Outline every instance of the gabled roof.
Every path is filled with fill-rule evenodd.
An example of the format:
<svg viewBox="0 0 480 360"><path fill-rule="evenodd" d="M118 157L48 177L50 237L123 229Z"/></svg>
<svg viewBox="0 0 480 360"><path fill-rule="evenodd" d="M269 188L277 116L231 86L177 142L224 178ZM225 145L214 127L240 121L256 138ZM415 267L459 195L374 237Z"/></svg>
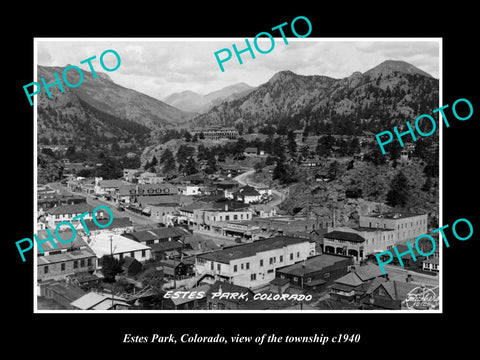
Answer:
<svg viewBox="0 0 480 360"><path fill-rule="evenodd" d="M324 234L324 238L335 239L348 241L353 242L365 242L365 239L361 236L355 233L346 232L342 231L331 231L331 232Z"/></svg>
<svg viewBox="0 0 480 360"><path fill-rule="evenodd" d="M117 305L130 306L124 298L114 295L104 295L94 292L90 292L79 298L71 303L71 305L79 309L84 310L109 310L112 306Z"/></svg>
<svg viewBox="0 0 480 360"><path fill-rule="evenodd" d="M100 187L107 188L118 188L123 185L125 185L125 182L122 180L118 180L115 179L111 180L101 180L98 182L98 186Z"/></svg>
<svg viewBox="0 0 480 360"><path fill-rule="evenodd" d="M182 244L176 241L166 241L164 242L157 243L149 245L148 245L151 249L152 252L161 252L173 250L182 248Z"/></svg>
<svg viewBox="0 0 480 360"><path fill-rule="evenodd" d="M96 225L92 219L85 219L85 224L89 231L96 230L109 229L118 228L129 227L133 226L133 224L131 220L127 217L116 218L114 217L111 224L106 228L100 228ZM111 219L102 219L96 221L100 224L103 225L107 224L110 220ZM77 227L77 230L82 229L84 228L80 222Z"/></svg>
<svg viewBox="0 0 480 360"><path fill-rule="evenodd" d="M335 283L355 287L362 285L364 283L360 278L355 272L351 271L342 277L336 280L335 279Z"/></svg>
<svg viewBox="0 0 480 360"><path fill-rule="evenodd" d="M355 268L355 272L359 277L362 281L367 281L379 276L383 276L383 273L379 266L375 264L369 264L361 266Z"/></svg>

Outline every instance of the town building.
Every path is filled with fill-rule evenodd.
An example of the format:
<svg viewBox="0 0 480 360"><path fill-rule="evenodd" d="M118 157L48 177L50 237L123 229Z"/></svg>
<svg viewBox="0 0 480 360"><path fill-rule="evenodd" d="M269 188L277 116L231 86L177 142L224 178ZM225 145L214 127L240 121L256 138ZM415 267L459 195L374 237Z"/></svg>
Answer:
<svg viewBox="0 0 480 360"><path fill-rule="evenodd" d="M238 131L232 127L211 127L204 129L192 129L192 135L197 135L200 139L203 133L203 139L212 140L228 139L235 140L239 135Z"/></svg>
<svg viewBox="0 0 480 360"><path fill-rule="evenodd" d="M348 256L328 254L320 254L308 258L300 262L284 267L277 269L277 277L288 280L291 286L304 290L315 291L320 291L337 279L347 273L349 269L353 264L353 259Z"/></svg>
<svg viewBox="0 0 480 360"><path fill-rule="evenodd" d="M104 180L100 177L96 177L95 180L95 185L94 190L96 195L99 196L112 197L114 193L118 191L119 188L125 184L123 180Z"/></svg>
<svg viewBox="0 0 480 360"><path fill-rule="evenodd" d="M77 232L74 239L68 243L64 243L59 241L55 241L55 248L51 241L46 241L37 246L37 278L39 282L49 280L65 280L68 276L73 274L87 271L91 273L96 270L96 258L95 253L91 250L87 244ZM48 238L48 233L45 229L37 232L38 241L41 241ZM70 239L74 236L72 231L65 231L60 234L63 239Z"/></svg>
<svg viewBox="0 0 480 360"><path fill-rule="evenodd" d="M102 294L92 291L72 302L71 306L77 310L127 310L130 308L130 304L122 297L116 295L110 294Z"/></svg>
<svg viewBox="0 0 480 360"><path fill-rule="evenodd" d="M360 215L359 222L359 227L381 229L390 229L395 231L394 240L396 245L400 243L404 244L408 241L413 243L418 236L428 233L428 221L427 214L423 214L403 212L390 212L392 213L387 213L364 215Z"/></svg>
<svg viewBox="0 0 480 360"><path fill-rule="evenodd" d="M134 231L134 225L129 217L114 217L112 221L108 227L103 228L99 227L94 223L93 219L87 219L84 221L86 227L91 235L101 232L112 232L117 235L120 235ZM104 226L110 222L110 219L106 218L107 219L98 219L97 223ZM81 232L86 233L82 224L78 223L75 227L77 232Z"/></svg>
<svg viewBox="0 0 480 360"><path fill-rule="evenodd" d="M253 289L268 285L269 282L275 278L275 270L280 267L291 265L297 262L301 262L311 256L315 255L315 244L306 239L283 236L278 236L267 239L263 239L250 243L229 247L222 250L197 255L195 268L197 275L209 274L217 279Z"/></svg>
<svg viewBox="0 0 480 360"><path fill-rule="evenodd" d="M91 236L87 236L88 241L86 241L95 254L97 259L97 268L101 268L100 259L105 255L109 256L111 255L118 260L122 260L126 255L137 260L142 263L150 259L151 257L151 251L150 247L121 235L117 235L112 232L102 232Z"/></svg>
<svg viewBox="0 0 480 360"><path fill-rule="evenodd" d="M159 196L174 195L178 194L178 188L171 184L164 182L157 184L133 184L120 186L114 194L114 200L119 203L123 203L127 204L132 203L136 201L137 197L142 196Z"/></svg>
<svg viewBox="0 0 480 360"><path fill-rule="evenodd" d="M363 285L379 277L386 278L386 276L376 264L369 264L367 265L350 267L348 274L347 274L342 277L337 279L334 284L330 289L330 297L338 301L347 302L356 301L356 297L361 295L366 291Z"/></svg>
<svg viewBox="0 0 480 360"><path fill-rule="evenodd" d="M255 203L259 202L262 198L262 196L254 187L247 185L246 186L240 187L237 191L232 194L233 198L246 204Z"/></svg>
<svg viewBox="0 0 480 360"><path fill-rule="evenodd" d="M87 213L83 218L86 219L92 219L92 214L94 207L90 205L85 202L81 202L83 203L61 205L49 209L45 211L45 221L47 225L51 228L55 228L59 223L64 222L69 222L75 225L81 223L80 218L73 221L73 218L82 214ZM107 217L105 209L99 209L96 213L96 218L99 219Z"/></svg>

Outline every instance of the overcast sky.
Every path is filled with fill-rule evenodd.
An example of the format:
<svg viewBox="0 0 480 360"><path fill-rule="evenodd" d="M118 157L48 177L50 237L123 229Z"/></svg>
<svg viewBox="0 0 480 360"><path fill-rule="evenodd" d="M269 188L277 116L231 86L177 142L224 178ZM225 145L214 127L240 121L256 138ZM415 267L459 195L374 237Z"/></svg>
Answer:
<svg viewBox="0 0 480 360"><path fill-rule="evenodd" d="M161 100L175 92L190 90L203 94L240 82L244 82L252 86L257 86L267 81L278 71L289 70L302 75L324 75L336 78L342 78L350 75L356 71L364 72L386 60L403 60L438 78L440 69L440 42L436 39L373 39L341 41L337 39L306 38L302 39L288 38L288 46L281 37L276 39L274 50L267 54L261 54L253 47L253 39L248 38L255 52L256 59L251 59L249 52L242 53L243 64L240 64L233 53L232 44L236 44L239 51L246 47L245 38L219 39L129 39L37 39L37 64L48 66L65 66L71 63L89 71L88 64L80 65L80 61L96 55L97 59L92 62L96 71L103 71L99 63L100 54L107 49L114 49L121 56L121 65L117 70L107 73L115 83L133 89ZM232 52L232 58L223 64L226 71L222 73L213 53L224 48L229 48ZM267 51L271 45L269 38L259 38L259 47ZM112 68L115 64L115 56L109 53L105 55L105 64ZM219 54L222 59L226 53Z"/></svg>

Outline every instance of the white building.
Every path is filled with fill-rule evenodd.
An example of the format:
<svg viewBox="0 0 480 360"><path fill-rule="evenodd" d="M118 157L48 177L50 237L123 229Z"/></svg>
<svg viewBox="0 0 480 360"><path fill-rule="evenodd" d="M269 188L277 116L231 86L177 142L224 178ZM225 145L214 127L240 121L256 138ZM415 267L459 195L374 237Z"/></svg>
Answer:
<svg viewBox="0 0 480 360"><path fill-rule="evenodd" d="M428 232L427 225L428 221L427 214L405 213L393 212L395 213L387 213L363 216L361 214L359 221L359 227L381 229L391 229L395 231L395 244L399 243L404 244L408 241L413 244L417 237Z"/></svg>
<svg viewBox="0 0 480 360"><path fill-rule="evenodd" d="M250 288L259 288L266 285L275 278L276 269L302 261L316 254L315 249L315 243L307 239L287 236L278 236L267 239L259 240L252 243L229 247L223 250L201 254L196 256L196 271L197 275L209 274L219 280Z"/></svg>
<svg viewBox="0 0 480 360"><path fill-rule="evenodd" d="M69 222L75 225L80 224L80 218L73 221L73 218L84 213L89 213L82 218L87 219L92 219L92 213L95 208L86 203L79 203L77 204L70 204L62 205L49 209L45 211L45 221L48 226L53 229L61 222ZM102 209L99 209L96 214L97 219L108 217L106 210Z"/></svg>
<svg viewBox="0 0 480 360"><path fill-rule="evenodd" d="M140 262L145 262L151 258L151 251L150 247L120 235L117 235L112 232L101 232L91 236L86 236L89 247L93 250L97 258L97 268L101 268L100 262L99 260L105 255L113 254L113 257L120 260L127 256L134 258Z"/></svg>

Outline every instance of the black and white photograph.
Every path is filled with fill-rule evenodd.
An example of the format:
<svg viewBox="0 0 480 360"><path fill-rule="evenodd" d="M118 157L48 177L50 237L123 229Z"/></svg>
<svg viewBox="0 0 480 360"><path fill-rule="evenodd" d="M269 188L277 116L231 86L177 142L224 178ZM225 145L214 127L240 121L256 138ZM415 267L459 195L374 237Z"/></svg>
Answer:
<svg viewBox="0 0 480 360"><path fill-rule="evenodd" d="M83 4L75 8L50 2L12 11L13 22L4 21L5 110L2 172L5 197L5 271L3 281L7 353L23 354L31 347L39 358L66 356L171 358L274 357L279 349L282 357L341 358L382 356L435 357L456 346L466 353L474 348L476 332L467 326L475 320L475 280L478 249L477 173L478 81L474 10L463 3L429 6L417 3L353 4L277 4L263 8L242 3L153 4Z"/></svg>

